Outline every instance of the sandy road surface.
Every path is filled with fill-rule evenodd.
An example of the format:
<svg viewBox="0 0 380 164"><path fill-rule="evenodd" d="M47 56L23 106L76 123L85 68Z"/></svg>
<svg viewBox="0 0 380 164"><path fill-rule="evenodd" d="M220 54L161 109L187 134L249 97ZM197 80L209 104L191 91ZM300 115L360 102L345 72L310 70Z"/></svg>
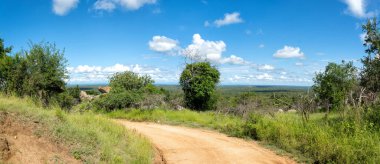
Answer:
<svg viewBox="0 0 380 164"><path fill-rule="evenodd" d="M296 163L288 158L280 156L264 148L252 141L247 141L211 131L189 128L183 127L141 122L131 122L123 120L116 120L120 123L130 129L133 129L149 138L154 145L159 149L166 163L194 163L198 164L209 163L238 163L236 164L247 163L251 164L260 163Z"/></svg>

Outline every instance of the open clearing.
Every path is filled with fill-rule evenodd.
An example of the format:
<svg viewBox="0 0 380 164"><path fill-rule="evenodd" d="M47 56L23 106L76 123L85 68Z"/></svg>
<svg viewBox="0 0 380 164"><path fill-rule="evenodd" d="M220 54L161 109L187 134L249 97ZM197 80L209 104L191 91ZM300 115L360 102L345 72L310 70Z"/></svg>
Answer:
<svg viewBox="0 0 380 164"><path fill-rule="evenodd" d="M133 122L122 120L118 120L116 121L128 128L136 131L148 137L157 148L163 157L163 163L222 163L297 163L286 157L282 157L269 150L262 147L253 141L247 141L211 131L175 126L157 124L153 123L139 122Z"/></svg>

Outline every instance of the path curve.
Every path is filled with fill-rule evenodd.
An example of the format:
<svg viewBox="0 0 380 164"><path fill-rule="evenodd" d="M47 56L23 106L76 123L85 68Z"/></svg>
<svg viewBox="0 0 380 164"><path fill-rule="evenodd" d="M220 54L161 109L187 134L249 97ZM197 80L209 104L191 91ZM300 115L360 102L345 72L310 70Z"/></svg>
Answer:
<svg viewBox="0 0 380 164"><path fill-rule="evenodd" d="M153 144L158 148L164 158L166 163L173 163L177 164L188 163L219 163L217 164L228 163L248 164L257 163L297 163L290 159L277 155L271 151L262 147L253 141L245 141L245 140L227 136L227 135L212 131L190 128L177 126L163 125L154 123L138 122L132 122L124 120L116 120L121 124L130 129L134 130L150 139Z"/></svg>

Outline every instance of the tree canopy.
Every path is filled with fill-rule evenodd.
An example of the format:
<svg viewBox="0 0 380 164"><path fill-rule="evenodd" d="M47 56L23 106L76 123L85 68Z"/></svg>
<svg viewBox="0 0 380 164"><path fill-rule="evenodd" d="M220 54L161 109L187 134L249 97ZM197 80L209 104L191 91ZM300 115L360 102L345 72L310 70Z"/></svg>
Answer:
<svg viewBox="0 0 380 164"><path fill-rule="evenodd" d="M334 109L338 109L344 104L347 99L348 94L353 88L357 82L357 71L352 62L347 63L343 61L341 64L331 63L328 64L323 72L317 73L315 78L313 79L315 84L313 85L313 89L320 101L324 103L328 111L331 106Z"/></svg>
<svg viewBox="0 0 380 164"><path fill-rule="evenodd" d="M181 75L180 80L180 84L185 95L185 100L186 106L192 109L199 110L207 110L212 108L215 103L214 97L215 87L219 82L220 74L218 70L208 62L196 62L198 63L187 64Z"/></svg>

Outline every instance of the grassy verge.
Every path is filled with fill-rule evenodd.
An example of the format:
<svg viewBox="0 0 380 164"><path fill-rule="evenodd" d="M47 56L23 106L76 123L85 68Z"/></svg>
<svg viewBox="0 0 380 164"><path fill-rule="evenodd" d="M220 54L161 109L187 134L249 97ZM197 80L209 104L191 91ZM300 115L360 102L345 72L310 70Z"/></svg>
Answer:
<svg viewBox="0 0 380 164"><path fill-rule="evenodd" d="M238 117L216 114L212 112L197 112L186 110L181 111L163 110L141 110L133 109L123 111L119 110L106 114L112 118L122 118L137 121L149 121L170 124L177 124L194 127L202 127L216 130L234 136L239 137L256 139L290 153L303 162L332 163L380 163L380 132L364 123L356 124L350 121L342 120L336 115L331 115L329 121L324 120L323 114L312 114L309 122L305 124L299 115L295 114L286 113L273 116L264 116L252 115L245 120Z"/></svg>
<svg viewBox="0 0 380 164"><path fill-rule="evenodd" d="M46 129L45 135L49 136L57 142L62 142L69 147L70 151L74 157L81 160L86 163L152 163L154 153L149 141L142 137L125 129L125 128L115 123L103 116L90 113L76 114L68 114L57 108L47 109L41 108L29 99L22 99L11 97L0 96L0 111L4 111L17 113L21 119L40 122Z"/></svg>

